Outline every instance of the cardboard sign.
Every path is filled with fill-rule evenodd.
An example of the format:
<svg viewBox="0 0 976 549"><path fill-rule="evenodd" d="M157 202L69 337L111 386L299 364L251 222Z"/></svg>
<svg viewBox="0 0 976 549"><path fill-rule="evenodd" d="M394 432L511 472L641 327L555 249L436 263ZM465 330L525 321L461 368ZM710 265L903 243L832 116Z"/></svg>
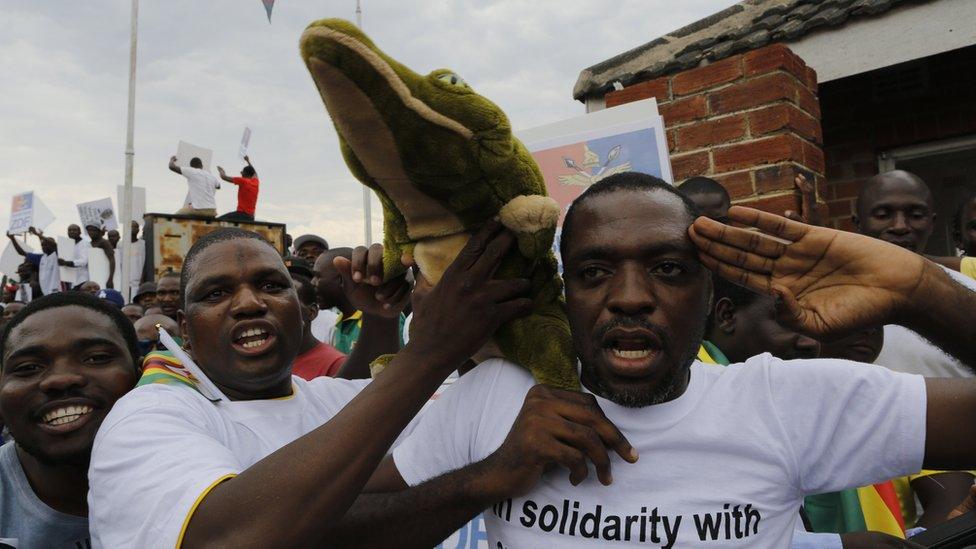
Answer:
<svg viewBox="0 0 976 549"><path fill-rule="evenodd" d="M74 259L75 248L76 244L72 239L62 236L57 236L57 251L59 259L64 259L70 261ZM67 282L73 287L76 279L76 268L72 267L60 267L60 278L62 282Z"/></svg>
<svg viewBox="0 0 976 549"><path fill-rule="evenodd" d="M179 141L177 152L177 165L181 167L185 166L189 166L192 158L200 158L203 165L203 169L207 171L211 170L213 152L212 150L201 147L183 141Z"/></svg>
<svg viewBox="0 0 976 549"><path fill-rule="evenodd" d="M33 221L34 197L33 191L18 194L13 196L11 202L11 212L10 223L8 229L8 233L15 234L22 234L27 232Z"/></svg>
<svg viewBox="0 0 976 549"><path fill-rule="evenodd" d="M239 156L242 160L248 155L248 151L249 143L251 135L251 130L249 127L245 127L242 138L239 151Z"/></svg>
<svg viewBox="0 0 976 549"><path fill-rule="evenodd" d="M105 198L85 203L78 204L77 207L82 228L91 225L103 228L105 231L118 229L118 223L114 208L110 197Z"/></svg>
<svg viewBox="0 0 976 549"><path fill-rule="evenodd" d="M137 222L142 226L143 218L146 212L146 192L145 188L132 186L132 211L130 219ZM124 200L124 186L120 184L117 188L117 203L119 206L119 218L121 218L121 211Z"/></svg>

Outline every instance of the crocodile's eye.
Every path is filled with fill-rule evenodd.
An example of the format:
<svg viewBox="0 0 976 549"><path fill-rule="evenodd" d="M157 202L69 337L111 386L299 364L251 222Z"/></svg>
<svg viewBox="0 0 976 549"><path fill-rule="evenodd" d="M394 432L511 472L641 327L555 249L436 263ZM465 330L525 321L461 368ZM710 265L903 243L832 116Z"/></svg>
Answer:
<svg viewBox="0 0 976 549"><path fill-rule="evenodd" d="M442 81L454 85L459 86L468 87L467 83L459 76L453 73L446 73L438 76L437 78Z"/></svg>

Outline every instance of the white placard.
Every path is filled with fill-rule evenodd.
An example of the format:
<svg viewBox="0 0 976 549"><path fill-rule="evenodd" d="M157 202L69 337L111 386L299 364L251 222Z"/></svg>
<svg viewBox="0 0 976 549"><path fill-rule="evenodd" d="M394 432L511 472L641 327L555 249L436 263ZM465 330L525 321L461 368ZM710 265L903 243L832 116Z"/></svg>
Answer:
<svg viewBox="0 0 976 549"><path fill-rule="evenodd" d="M78 204L77 207L82 228L91 225L103 228L105 230L117 230L118 226L117 217L110 197L84 203Z"/></svg>
<svg viewBox="0 0 976 549"><path fill-rule="evenodd" d="M2 254L0 254L0 271L9 277L16 278L17 269L26 259L19 254L8 239L7 244ZM33 249L24 242L19 242L26 253L32 253Z"/></svg>
<svg viewBox="0 0 976 549"><path fill-rule="evenodd" d="M249 127L245 127L242 138L239 151L239 157L243 160L248 154L249 143L251 136L251 130Z"/></svg>
<svg viewBox="0 0 976 549"><path fill-rule="evenodd" d="M195 157L200 159L203 165L203 170L210 171L211 167L213 152L212 150L201 147L183 141L179 141L177 152L177 165L181 167L190 165L190 160Z"/></svg>
<svg viewBox="0 0 976 549"><path fill-rule="evenodd" d="M133 186L132 189L132 211L130 219L135 221L142 225L143 219L146 212L146 192L145 188ZM121 209L124 202L124 184L117 186L117 203L120 209L118 218L121 218Z"/></svg>
<svg viewBox="0 0 976 549"><path fill-rule="evenodd" d="M8 233L15 234L22 234L27 232L33 220L34 202L34 193L32 191L14 195L11 200L11 209L10 222L8 228Z"/></svg>
<svg viewBox="0 0 976 549"><path fill-rule="evenodd" d="M73 261L76 243L70 238L62 236L57 236L57 251L59 259ZM68 282L73 288L76 278L76 268L70 267L60 267L60 278L62 282Z"/></svg>
<svg viewBox="0 0 976 549"><path fill-rule="evenodd" d="M33 207L33 219L32 226L42 231L52 223L55 219L54 215L41 199L40 197L35 195Z"/></svg>

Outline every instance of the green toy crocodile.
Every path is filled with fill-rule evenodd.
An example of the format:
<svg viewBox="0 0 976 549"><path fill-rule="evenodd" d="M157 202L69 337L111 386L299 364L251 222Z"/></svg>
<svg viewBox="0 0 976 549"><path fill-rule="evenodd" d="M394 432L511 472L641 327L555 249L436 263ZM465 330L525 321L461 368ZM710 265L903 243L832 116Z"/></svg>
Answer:
<svg viewBox="0 0 976 549"><path fill-rule="evenodd" d="M301 37L301 53L335 125L344 157L353 174L376 193L384 209L384 267L387 278L403 274L406 264L416 263L428 282L435 285L474 231L496 216L517 235L519 245L506 256L496 276L500 278L520 276L531 270L534 306L532 315L505 324L495 334L496 353L531 370L537 381L568 389L579 389L575 358L552 244L560 207L546 195L542 174L528 151L512 134L508 120L500 108L476 93L451 70L438 69L423 77L384 54L352 24L343 20L329 19L313 22Z"/></svg>

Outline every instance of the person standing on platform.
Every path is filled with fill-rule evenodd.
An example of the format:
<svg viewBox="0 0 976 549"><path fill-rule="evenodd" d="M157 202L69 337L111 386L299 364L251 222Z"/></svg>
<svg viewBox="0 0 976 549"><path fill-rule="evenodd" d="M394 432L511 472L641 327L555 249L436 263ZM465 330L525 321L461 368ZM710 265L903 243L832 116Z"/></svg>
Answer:
<svg viewBox="0 0 976 549"><path fill-rule="evenodd" d="M203 164L200 158L195 157L191 159L189 167L181 167L176 164L177 156L171 156L169 164L169 170L182 175L186 178L188 186L188 198L184 207L177 211L175 215L189 215L212 218L216 216L215 190L220 188L220 182L214 175L203 169Z"/></svg>
<svg viewBox="0 0 976 549"><path fill-rule="evenodd" d="M247 164L241 171L241 177L228 177L222 167L217 167L221 179L238 186L237 206L236 211L220 215L218 219L234 221L254 221L254 218L260 183L256 172L247 155L243 157Z"/></svg>

